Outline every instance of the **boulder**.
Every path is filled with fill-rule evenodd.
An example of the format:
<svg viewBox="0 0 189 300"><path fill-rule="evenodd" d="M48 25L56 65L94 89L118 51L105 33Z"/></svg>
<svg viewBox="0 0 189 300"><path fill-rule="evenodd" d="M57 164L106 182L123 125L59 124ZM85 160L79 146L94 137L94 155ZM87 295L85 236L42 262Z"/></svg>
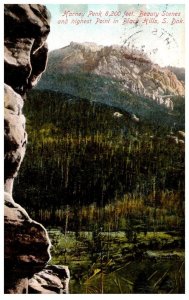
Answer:
<svg viewBox="0 0 189 300"><path fill-rule="evenodd" d="M44 268L41 272L34 274L34 275L29 281L29 294L68 294L68 286L70 275L69 270L67 266L51 265L49 265Z"/></svg>
<svg viewBox="0 0 189 300"><path fill-rule="evenodd" d="M185 132L183 131L178 131L177 134L180 139L184 140L185 138Z"/></svg>

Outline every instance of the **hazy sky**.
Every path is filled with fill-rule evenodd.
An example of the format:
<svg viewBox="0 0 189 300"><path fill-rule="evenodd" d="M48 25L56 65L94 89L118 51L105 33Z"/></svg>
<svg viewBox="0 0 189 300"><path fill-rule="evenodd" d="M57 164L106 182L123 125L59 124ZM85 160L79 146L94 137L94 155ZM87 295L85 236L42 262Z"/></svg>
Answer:
<svg viewBox="0 0 189 300"><path fill-rule="evenodd" d="M136 48L141 50L148 54L151 59L162 66L171 65L180 67L184 67L184 51L185 47L184 42L184 5L168 4L161 4L157 5L153 4L92 4L46 4L51 14L51 32L48 38L49 50L60 48L70 44L71 41L78 42L94 42L101 45L110 45L112 44L125 45L131 48ZM100 20L111 19L109 23L104 24L100 23L94 24L99 16L88 16L90 12L97 13L101 12ZM90 22L90 18L92 23L75 25L71 23L82 20ZM119 12L117 16L104 16L107 11L111 14L111 12ZM65 16L65 11L74 14L83 14L83 16ZM123 24L127 17L127 21L132 20L137 22L133 24L127 23ZM140 16L143 12L150 15ZM118 23L112 23L115 18ZM157 21L159 23L153 23ZM66 25L64 22L68 22ZM176 12L177 16L174 15ZM124 15L124 13L129 15ZM173 14L169 16L166 15Z"/></svg>

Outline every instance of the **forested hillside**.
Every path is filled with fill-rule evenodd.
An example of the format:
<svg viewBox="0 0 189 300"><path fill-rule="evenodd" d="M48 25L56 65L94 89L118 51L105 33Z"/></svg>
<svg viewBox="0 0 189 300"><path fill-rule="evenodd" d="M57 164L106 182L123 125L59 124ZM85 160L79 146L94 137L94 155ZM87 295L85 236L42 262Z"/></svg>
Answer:
<svg viewBox="0 0 189 300"><path fill-rule="evenodd" d="M70 205L74 209L80 208L88 206L89 211L91 204L111 210L110 205L115 208L125 207L125 214L133 215L135 219L140 219L142 212L146 211L147 215L151 214L152 220L157 212L162 219L163 214L170 222L169 213L171 213L174 226L180 226L183 221L184 181L184 141L179 140L177 131L184 128L174 124L170 126L170 120L177 120L175 116L167 114L169 122L154 122L155 118L150 121L141 117L139 122L131 114L113 107L68 95L50 91L33 91L26 100L25 111L27 118L27 130L29 137L26 156L15 186L15 199L19 196L19 202L39 219L50 224L58 222L65 218L65 205ZM19 185L23 186L22 191L17 192ZM182 107L180 104L177 114L181 116L179 111ZM166 120L165 110L162 119ZM26 201L32 197L32 203ZM163 227L167 224L161 221ZM118 214L121 221L121 212ZM120 113L119 117L114 113ZM177 99L177 103L182 100Z"/></svg>

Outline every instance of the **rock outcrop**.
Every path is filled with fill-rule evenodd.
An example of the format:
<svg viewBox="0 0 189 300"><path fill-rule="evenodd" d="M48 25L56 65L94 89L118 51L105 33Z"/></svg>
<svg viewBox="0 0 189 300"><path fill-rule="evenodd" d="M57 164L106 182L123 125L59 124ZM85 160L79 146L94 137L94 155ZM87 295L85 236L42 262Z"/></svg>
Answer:
<svg viewBox="0 0 189 300"><path fill-rule="evenodd" d="M34 85L40 77L40 74L45 70L47 58L47 46L45 42L50 30L48 11L44 5L31 4L27 5L21 4L20 5L14 4L7 4L4 11L5 17L4 47L5 82L9 85L16 91L21 94L24 94L26 90Z"/></svg>
<svg viewBox="0 0 189 300"><path fill-rule="evenodd" d="M50 258L50 241L46 229L39 223L31 219L25 210L19 204L15 203L12 197L13 184L18 172L25 153L27 141L27 134L25 130L25 118L22 112L24 101L24 96L27 90L31 88L37 83L46 67L47 57L47 46L45 42L50 30L48 13L46 7L42 5L30 4L26 5L22 4L5 4L5 48L4 57L5 75L4 104L5 110L4 119L5 123L4 128L4 166L5 172L4 176L5 204L5 231L4 246L5 269L5 293L26 293L31 292L32 280L34 281L41 275L48 273L49 279L46 280L46 293L51 293L51 289L47 287L50 281L50 286L52 286L56 276L56 293L66 289L69 276L64 276L66 287L63 286L63 279L58 279L59 273L54 274L47 268L43 271ZM32 202L32 199L27 200Z"/></svg>
<svg viewBox="0 0 189 300"><path fill-rule="evenodd" d="M4 89L4 166L5 172L4 176L5 182L5 191L12 195L13 181L16 176L25 153L26 144L27 140L27 135L25 129L25 118L22 112L23 105L23 101L22 97L18 94L9 86L5 84Z"/></svg>
<svg viewBox="0 0 189 300"><path fill-rule="evenodd" d="M5 207L4 211L5 229L5 289L6 293L26 293L28 289L28 280L34 273L43 269L43 268L50 259L50 255L49 251L50 245L49 239L46 231L44 227L30 218L27 213L19 204L15 203L10 194L5 192Z"/></svg>
<svg viewBox="0 0 189 300"><path fill-rule="evenodd" d="M66 266L52 265L54 266L48 266L41 271L41 272L34 274L33 278L29 280L29 293L38 294L67 294L68 292L69 287L68 287L70 275L68 267Z"/></svg>
<svg viewBox="0 0 189 300"><path fill-rule="evenodd" d="M83 74L84 73L88 73L103 77L112 79L114 81L119 81L121 91L130 91L135 94L141 96L154 100L158 104L167 106L164 102L166 97L175 96L184 96L184 85L183 81L178 80L177 76L168 68L163 68L158 65L153 63L144 53L136 50L135 51L125 47L115 45L109 46L101 46L94 43L79 43L71 42L69 46L50 52L49 57L48 65L45 76L40 83L40 87L47 87L50 83L52 86L55 82L45 82L45 79L53 75L58 78L62 75L73 73ZM163 96L162 100L159 99Z"/></svg>

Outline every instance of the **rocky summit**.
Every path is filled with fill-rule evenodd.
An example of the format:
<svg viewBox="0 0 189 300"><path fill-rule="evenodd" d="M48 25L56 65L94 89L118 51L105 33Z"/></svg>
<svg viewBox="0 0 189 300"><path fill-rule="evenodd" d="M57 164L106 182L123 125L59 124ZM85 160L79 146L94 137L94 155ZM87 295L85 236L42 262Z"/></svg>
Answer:
<svg viewBox="0 0 189 300"><path fill-rule="evenodd" d="M170 97L177 96L184 96L184 82L178 79L175 73L169 68L161 67L150 60L147 55L140 51L116 45L108 46L101 46L94 43L79 43L71 42L69 46L50 52L49 55L49 59L46 74L38 86L46 89L49 85L53 90L53 84L55 89L57 89L57 82L54 86L54 79L60 78L61 75L64 76L72 74L87 74L99 76L105 80L103 93L106 94L106 90L109 88L109 84L114 85L119 82L119 88L123 93L128 91L136 95L150 99L159 104L173 110L173 103ZM110 78L111 82L107 83ZM51 81L49 78L51 75Z"/></svg>

